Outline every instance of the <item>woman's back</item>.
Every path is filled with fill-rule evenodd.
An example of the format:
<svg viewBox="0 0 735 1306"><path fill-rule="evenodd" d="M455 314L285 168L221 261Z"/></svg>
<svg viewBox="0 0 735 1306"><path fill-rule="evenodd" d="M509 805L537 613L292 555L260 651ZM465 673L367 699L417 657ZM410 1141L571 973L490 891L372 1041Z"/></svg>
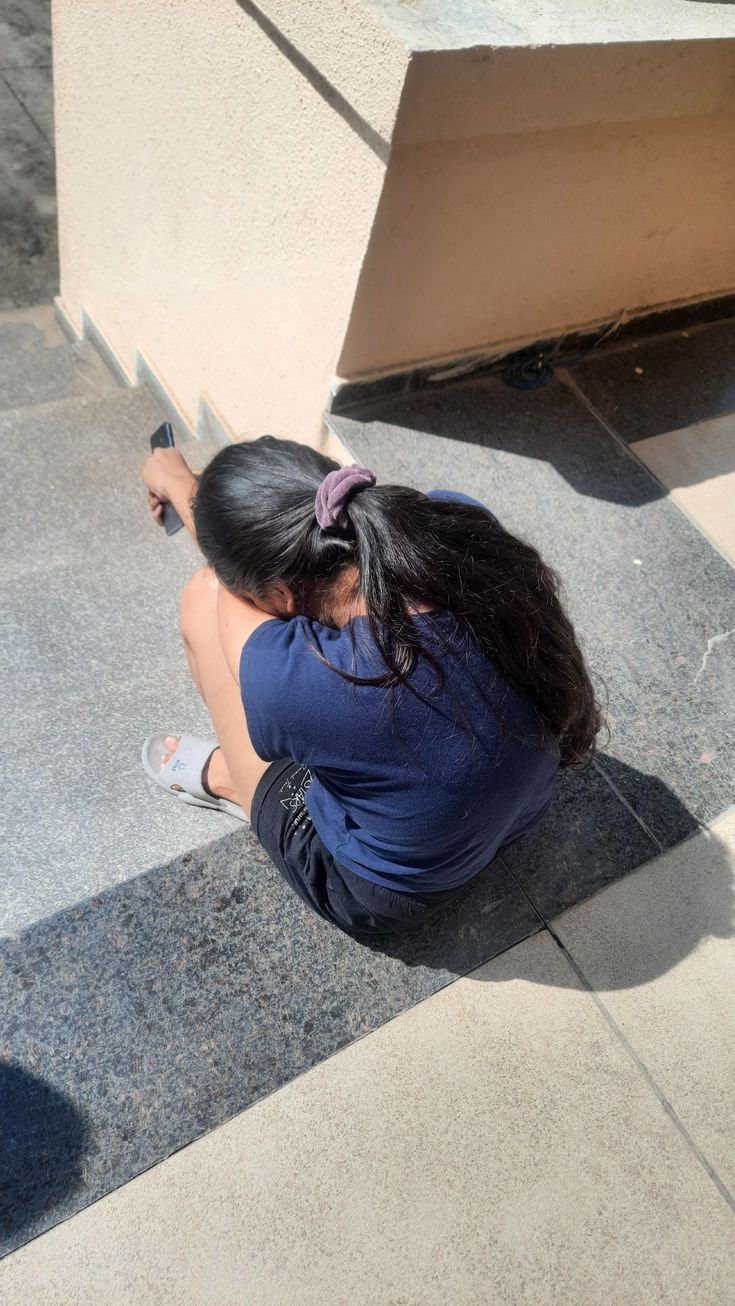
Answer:
<svg viewBox="0 0 735 1306"><path fill-rule="evenodd" d="M191 737L160 765L160 782L195 802L218 806L230 797L296 893L322 916L349 931L374 933L417 927L490 862L497 851L532 828L551 802L558 768L580 764L593 750L600 716L579 643L560 599L558 580L534 547L506 530L485 507L464 495L379 484L369 467L339 465L306 445L266 437L219 451L198 480L190 525L209 565L181 613L188 658L223 743L219 750ZM169 488L151 470L153 510L160 513ZM212 781L212 765L222 753L218 781Z"/></svg>
<svg viewBox="0 0 735 1306"><path fill-rule="evenodd" d="M338 675L339 670L365 679L379 676L382 664L366 618L358 617L339 630L302 617L264 623L250 636L243 650L240 671L242 692L251 739L261 758L273 760L290 756L311 768L311 782L305 802L320 838L336 860L357 874L389 888L422 893L451 889L465 883L487 865L501 846L526 832L539 819L552 800L558 764L558 752L545 736L535 713L501 678L451 612L416 614L423 640L445 671L441 687L433 667L423 658L407 683L390 690L383 685L357 684Z"/></svg>

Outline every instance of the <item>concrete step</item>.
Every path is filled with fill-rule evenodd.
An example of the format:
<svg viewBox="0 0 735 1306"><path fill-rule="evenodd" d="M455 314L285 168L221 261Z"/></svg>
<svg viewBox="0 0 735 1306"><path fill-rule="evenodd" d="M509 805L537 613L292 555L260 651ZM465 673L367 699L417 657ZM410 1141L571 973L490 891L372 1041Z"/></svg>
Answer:
<svg viewBox="0 0 735 1306"><path fill-rule="evenodd" d="M109 369L91 341L70 342L60 329L51 304L0 311L0 413L78 397L92 398L121 392L127 389ZM186 446L193 467L199 471L222 446L213 438L196 438L183 422L158 406L155 411L159 422L168 418L172 420L177 445Z"/></svg>
<svg viewBox="0 0 735 1306"><path fill-rule="evenodd" d="M121 389L90 343L73 344L66 339L55 320L52 307L45 305L27 309L14 309L0 312L0 412L81 395L104 395Z"/></svg>
<svg viewBox="0 0 735 1306"><path fill-rule="evenodd" d="M103 396L83 395L0 414L0 435L6 491L0 530L3 571L1 582L0 682L7 689L0 738L14 765L8 768L0 866L0 930L14 930L237 828L234 819L177 803L146 778L138 757L144 736L158 728L211 732L208 716L191 682L177 631L178 593L202 558L184 530L169 539L150 517L140 473L150 434L164 415L148 390L122 389Z"/></svg>

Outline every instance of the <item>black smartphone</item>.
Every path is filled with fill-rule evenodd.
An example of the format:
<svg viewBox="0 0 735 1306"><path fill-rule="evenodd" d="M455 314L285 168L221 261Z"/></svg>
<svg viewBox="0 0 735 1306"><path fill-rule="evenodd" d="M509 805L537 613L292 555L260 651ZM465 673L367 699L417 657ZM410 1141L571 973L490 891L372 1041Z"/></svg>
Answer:
<svg viewBox="0 0 735 1306"><path fill-rule="evenodd" d="M158 448L174 447L174 437L170 422L164 422L154 433L150 438L150 446L152 451ZM164 508L164 524L167 537L178 531L184 524L172 503L165 503Z"/></svg>

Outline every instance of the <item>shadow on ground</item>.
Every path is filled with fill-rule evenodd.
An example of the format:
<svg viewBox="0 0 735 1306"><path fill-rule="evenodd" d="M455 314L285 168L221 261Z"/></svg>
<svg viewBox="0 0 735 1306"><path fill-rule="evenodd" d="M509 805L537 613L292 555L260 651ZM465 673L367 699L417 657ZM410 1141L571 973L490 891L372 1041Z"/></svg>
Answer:
<svg viewBox="0 0 735 1306"><path fill-rule="evenodd" d="M402 940L356 941L320 919L291 892L249 830L239 830L0 941L0 1020L3 1030L3 1133L14 1144L5 1159L2 1251L10 1250L114 1189L392 1017L543 928L543 918L591 894L657 854L659 847L615 792L615 761L601 757L599 767L564 779L558 802L538 829L494 862L423 936ZM637 969L619 978L622 985L639 984L674 965L707 934L721 934L732 914L730 881L724 876L697 904L698 884L690 885L685 918L668 952L640 953ZM683 834L698 827L681 803L656 778L642 776Z"/></svg>
<svg viewBox="0 0 735 1306"><path fill-rule="evenodd" d="M496 876L498 863L505 863L538 915L539 926L627 875L631 871L664 852L640 826L641 840L633 827L627 824L623 840L611 817L599 776L612 791L635 775L633 769L602 754L593 770L561 777L562 794L542 823L519 843L504 853L468 888L442 927L422 936L374 940L365 945L410 967L428 967L444 973L448 969L461 974L463 924L483 913L487 881ZM675 902L666 901L668 928L656 950L625 948L626 969L611 973L610 988L628 988L644 984L673 968L707 937L730 937L735 931L735 903L732 874L725 857L718 858L719 841L708 831L708 877L692 877ZM640 774L647 793L652 793L664 821L677 834L672 846L700 831L701 827L681 801L657 778ZM630 931L642 935L640 915L629 920ZM607 847L617 849L620 863L611 862ZM650 839L647 856L645 839ZM667 864L661 861L662 875ZM576 983L570 971L570 984Z"/></svg>
<svg viewBox="0 0 735 1306"><path fill-rule="evenodd" d="M87 1126L81 1113L64 1094L20 1066L0 1059L0 1237L12 1242L56 1208L71 1194L83 1188L82 1171L89 1140Z"/></svg>
<svg viewBox="0 0 735 1306"><path fill-rule="evenodd" d="M531 460L550 465L579 495L633 508L665 497L667 492L650 473L611 441L610 435L573 391L555 377L547 386L531 391L515 390L493 375L412 392L355 408L333 419L336 430L363 457L367 446L381 448L382 437L389 434L391 447L398 445L409 463L405 483L414 484L420 456L405 433L415 433L425 442L426 435L487 451L488 475L497 459L517 459L517 475L521 475L524 461ZM424 444L424 464L432 467L435 484L444 484L444 465L450 472L454 464L454 454L435 445L428 451ZM476 452L468 462L469 449L463 457L470 472L477 471Z"/></svg>

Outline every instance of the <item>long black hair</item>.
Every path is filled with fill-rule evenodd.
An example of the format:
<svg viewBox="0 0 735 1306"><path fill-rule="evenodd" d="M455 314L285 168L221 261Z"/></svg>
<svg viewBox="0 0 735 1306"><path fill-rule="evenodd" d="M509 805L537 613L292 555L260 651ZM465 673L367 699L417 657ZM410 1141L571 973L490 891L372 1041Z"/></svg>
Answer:
<svg viewBox="0 0 735 1306"><path fill-rule="evenodd" d="M333 668L354 683L407 687L420 657L438 663L412 614L419 607L453 613L511 687L533 706L546 730L558 743L561 766L580 764L593 750L600 723L599 708L572 625L560 604L558 579L533 547L511 534L483 509L455 501L431 499L417 490L397 485L374 485L358 491L348 502L349 530L322 530L315 518L315 495L325 476L340 464L306 445L267 436L220 450L201 474L193 505L198 545L222 584L236 595L264 598L278 581L292 589L300 612L323 619L319 605L342 573L357 568L357 591L364 601L371 634L386 670L370 679Z"/></svg>

